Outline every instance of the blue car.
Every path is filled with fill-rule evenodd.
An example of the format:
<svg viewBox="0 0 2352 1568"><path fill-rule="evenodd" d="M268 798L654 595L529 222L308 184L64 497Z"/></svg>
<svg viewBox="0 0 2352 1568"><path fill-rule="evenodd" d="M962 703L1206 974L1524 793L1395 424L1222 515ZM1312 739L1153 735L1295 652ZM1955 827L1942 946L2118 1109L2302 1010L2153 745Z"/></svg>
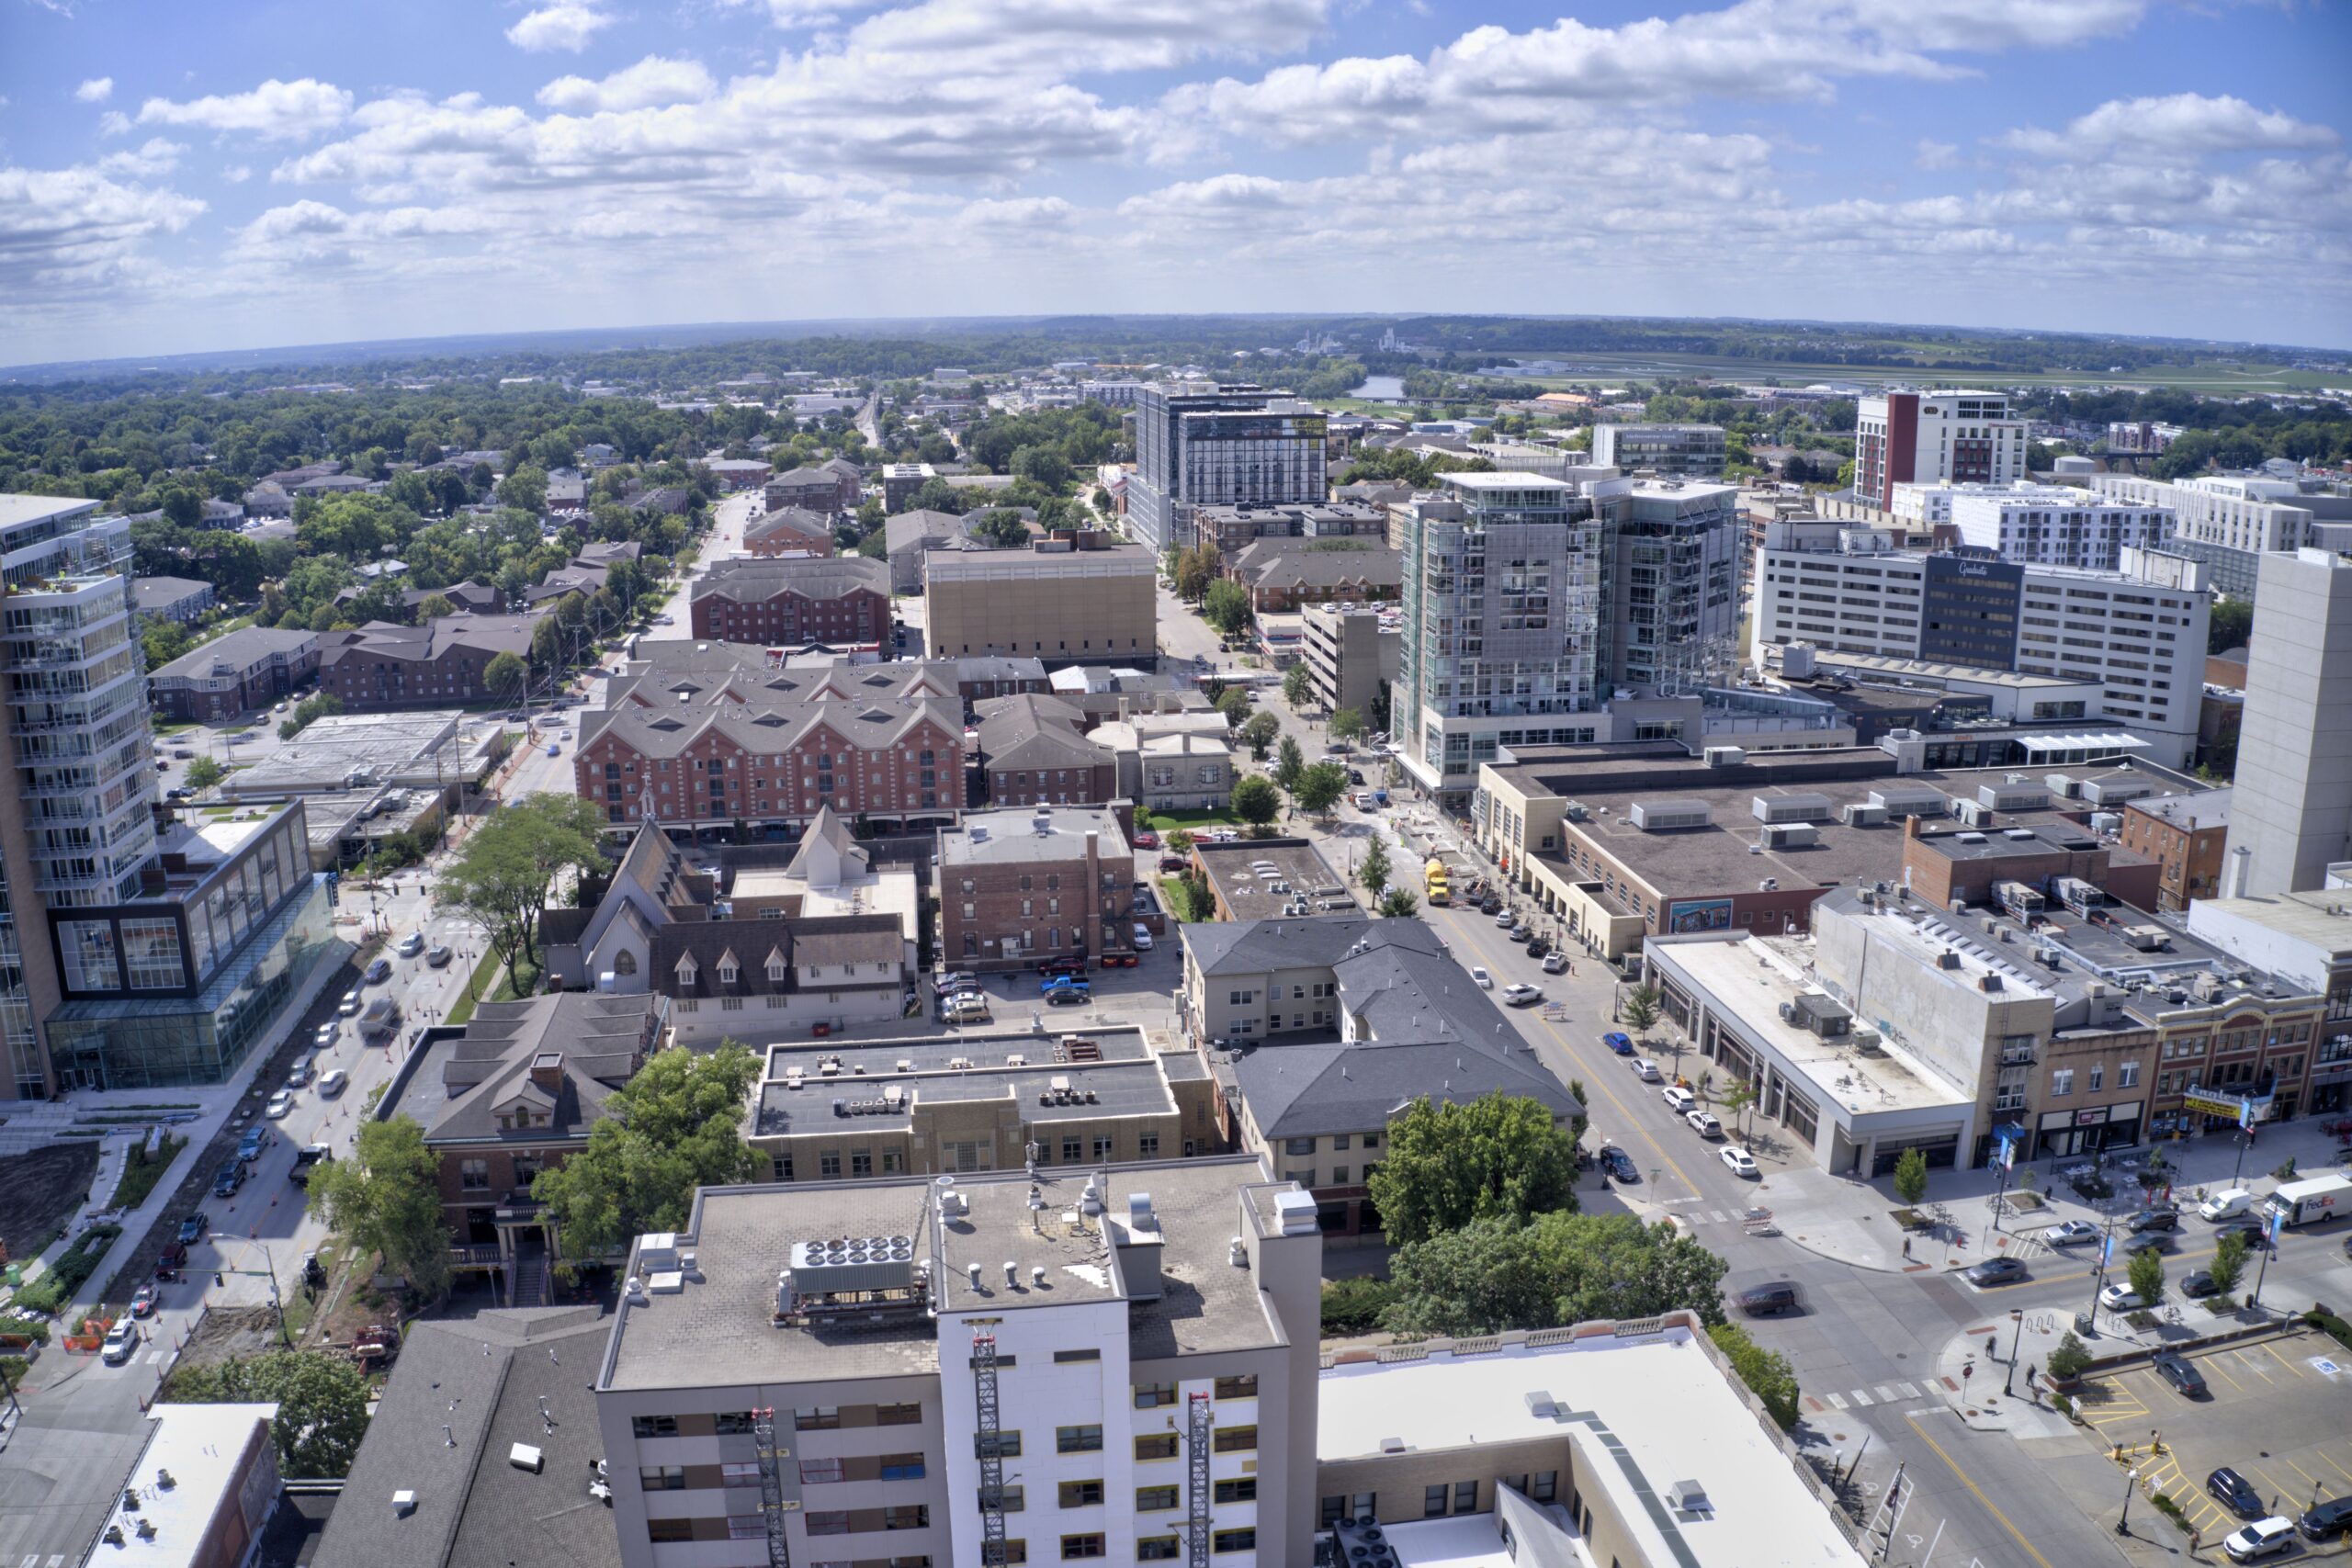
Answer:
<svg viewBox="0 0 2352 1568"><path fill-rule="evenodd" d="M1046 976L1040 983L1040 994L1075 986L1082 988L1088 984L1083 977L1065 974Z"/></svg>
<svg viewBox="0 0 2352 1568"><path fill-rule="evenodd" d="M1602 1043L1614 1053L1620 1055L1632 1055L1634 1052L1634 1043L1629 1036L1622 1032L1611 1032L1602 1034Z"/></svg>
<svg viewBox="0 0 2352 1568"><path fill-rule="evenodd" d="M241 1138L236 1152L236 1159L242 1163L249 1163L260 1156L267 1145L269 1137L266 1128L257 1125L247 1129Z"/></svg>

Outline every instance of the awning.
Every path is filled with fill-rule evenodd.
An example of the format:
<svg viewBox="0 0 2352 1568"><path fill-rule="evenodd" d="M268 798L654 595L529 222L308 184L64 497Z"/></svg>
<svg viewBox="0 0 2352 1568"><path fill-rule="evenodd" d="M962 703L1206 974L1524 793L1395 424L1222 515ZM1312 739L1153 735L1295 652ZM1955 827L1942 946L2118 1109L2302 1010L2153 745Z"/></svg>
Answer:
<svg viewBox="0 0 2352 1568"><path fill-rule="evenodd" d="M2059 734L2019 734L2015 739L2022 748L2031 753L2056 752L2080 752L2094 753L2145 750L2150 744L2127 731Z"/></svg>

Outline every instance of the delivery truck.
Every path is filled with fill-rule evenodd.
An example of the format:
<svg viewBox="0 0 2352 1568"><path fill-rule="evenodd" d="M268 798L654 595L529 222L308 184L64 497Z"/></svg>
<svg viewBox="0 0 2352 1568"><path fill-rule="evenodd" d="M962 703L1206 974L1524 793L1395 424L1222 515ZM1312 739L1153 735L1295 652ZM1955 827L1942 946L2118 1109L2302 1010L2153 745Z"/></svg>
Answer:
<svg viewBox="0 0 2352 1568"><path fill-rule="evenodd" d="M2287 1225L2298 1225L2352 1213L2352 1175L2335 1173L2283 1183L2271 1195L2267 1207Z"/></svg>

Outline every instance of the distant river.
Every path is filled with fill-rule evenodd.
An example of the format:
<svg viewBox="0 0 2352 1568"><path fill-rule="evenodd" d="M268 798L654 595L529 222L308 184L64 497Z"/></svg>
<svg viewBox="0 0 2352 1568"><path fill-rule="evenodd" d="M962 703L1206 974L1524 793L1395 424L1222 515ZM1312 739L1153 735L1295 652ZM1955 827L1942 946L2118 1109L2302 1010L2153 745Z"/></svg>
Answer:
<svg viewBox="0 0 2352 1568"><path fill-rule="evenodd" d="M1373 400L1399 401L1404 400L1405 391L1401 377L1374 375L1367 377L1362 384L1351 391L1350 397Z"/></svg>

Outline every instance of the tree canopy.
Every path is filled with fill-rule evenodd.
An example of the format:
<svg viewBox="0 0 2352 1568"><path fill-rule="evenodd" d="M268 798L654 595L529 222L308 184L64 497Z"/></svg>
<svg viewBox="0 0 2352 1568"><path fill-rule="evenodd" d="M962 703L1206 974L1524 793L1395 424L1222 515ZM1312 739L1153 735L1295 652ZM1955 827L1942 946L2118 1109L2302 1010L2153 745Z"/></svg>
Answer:
<svg viewBox="0 0 2352 1568"><path fill-rule="evenodd" d="M1273 784L1263 775L1252 773L1242 777L1233 787L1230 802L1232 812L1244 821L1261 828L1272 823L1281 811L1281 797Z"/></svg>
<svg viewBox="0 0 2352 1568"><path fill-rule="evenodd" d="M1367 1187L1391 1244L1409 1244L1497 1214L1520 1223L1539 1213L1576 1208L1574 1141L1567 1132L1554 1125L1551 1110L1539 1100L1494 1093L1463 1104L1420 1097L1405 1114L1389 1122L1386 1154L1367 1177Z"/></svg>
<svg viewBox="0 0 2352 1568"><path fill-rule="evenodd" d="M174 1371L168 1382L168 1396L176 1403L275 1403L278 1407L270 1426L279 1470L285 1476L304 1479L338 1479L346 1476L368 1426L369 1386L360 1369L339 1356L314 1350L277 1350L216 1363L186 1363Z"/></svg>
<svg viewBox="0 0 2352 1568"><path fill-rule="evenodd" d="M308 1204L335 1235L362 1256L380 1255L388 1270L406 1277L412 1291L429 1300L445 1292L450 1279L447 1236L440 1204L438 1156L424 1146L421 1125L405 1115L362 1122L349 1158L322 1161L313 1168L307 1191Z"/></svg>
<svg viewBox="0 0 2352 1568"><path fill-rule="evenodd" d="M707 1055L678 1048L659 1051L607 1104L608 1114L593 1127L585 1148L535 1179L533 1195L548 1205L558 1222L564 1256L582 1260L617 1251L636 1234L684 1229L696 1187L752 1180L767 1164L740 1135L748 1090L759 1073L760 1058L731 1040Z"/></svg>
<svg viewBox="0 0 2352 1568"><path fill-rule="evenodd" d="M1291 791L1294 802L1299 810L1317 817L1327 814L1345 792L1349 783L1346 768L1340 763L1327 761L1317 762L1305 768Z"/></svg>
<svg viewBox="0 0 2352 1568"><path fill-rule="evenodd" d="M590 801L549 792L532 795L484 818L469 835L441 875L435 907L472 917L486 927L492 947L511 965L520 959L537 964L536 935L550 886L563 870L594 871L605 864L598 842L605 826L601 810Z"/></svg>
<svg viewBox="0 0 2352 1568"><path fill-rule="evenodd" d="M1728 1264L1667 1224L1645 1227L1632 1215L1550 1213L1522 1224L1499 1214L1400 1247L1391 1266L1399 1298L1385 1317L1385 1327L1408 1333L1472 1337L1510 1329L1560 1326L1590 1320L1644 1318L1679 1308L1693 1311L1710 1326L1725 1321L1720 1290Z"/></svg>

